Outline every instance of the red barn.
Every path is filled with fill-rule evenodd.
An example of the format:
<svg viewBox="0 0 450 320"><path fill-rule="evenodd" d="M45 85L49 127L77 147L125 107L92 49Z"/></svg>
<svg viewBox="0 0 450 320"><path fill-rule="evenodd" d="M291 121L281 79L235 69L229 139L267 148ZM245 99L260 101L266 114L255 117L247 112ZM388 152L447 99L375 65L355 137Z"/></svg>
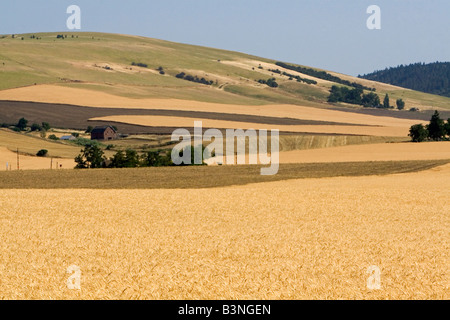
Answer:
<svg viewBox="0 0 450 320"><path fill-rule="evenodd" d="M115 129L111 126L104 126L100 127L96 127L92 130L91 135L91 140L113 140L117 138L117 133Z"/></svg>

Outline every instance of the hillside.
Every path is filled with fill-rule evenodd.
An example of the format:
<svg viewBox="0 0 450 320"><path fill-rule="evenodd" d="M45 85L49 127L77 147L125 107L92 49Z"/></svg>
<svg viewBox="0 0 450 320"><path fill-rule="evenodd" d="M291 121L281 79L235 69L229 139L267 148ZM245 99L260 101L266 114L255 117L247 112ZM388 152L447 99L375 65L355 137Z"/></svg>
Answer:
<svg viewBox="0 0 450 320"><path fill-rule="evenodd" d="M387 68L381 71L378 71L358 77L365 79L386 83L427 93L450 97L450 62L437 62L429 64L418 63L407 65L402 65L395 67Z"/></svg>
<svg viewBox="0 0 450 320"><path fill-rule="evenodd" d="M228 104L253 105L288 104L324 108L332 108L340 105L326 103L332 85L342 85L356 83L368 88L375 88L381 99L387 92L392 99L401 98L406 101L407 108L417 107L422 110L431 109L450 109L450 99L409 90L393 86L308 67L290 64L289 66L301 67L300 72L287 68L281 67L277 61L229 51L176 43L143 37L96 33L68 33L62 38L57 38L57 33L37 33L12 36L8 35L0 36L0 90L10 89L27 86L49 84L65 87L93 90L127 98L172 99ZM264 83L273 77L278 86L274 87ZM13 97L13 100L24 100L24 97Z"/></svg>

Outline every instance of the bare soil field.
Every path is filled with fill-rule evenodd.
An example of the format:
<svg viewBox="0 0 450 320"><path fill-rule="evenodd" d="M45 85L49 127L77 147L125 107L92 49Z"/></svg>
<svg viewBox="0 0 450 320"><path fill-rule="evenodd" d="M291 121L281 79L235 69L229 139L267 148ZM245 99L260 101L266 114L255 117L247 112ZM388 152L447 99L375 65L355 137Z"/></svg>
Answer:
<svg viewBox="0 0 450 320"><path fill-rule="evenodd" d="M0 101L0 108L2 112L0 116L0 122L4 123L15 124L22 117L24 117L32 123L50 122L53 126L62 128L85 129L89 125L100 125L104 122L91 120L91 118L99 118L107 116L123 115L144 116L163 116L170 117L174 116L189 119L208 119L239 122L248 122L258 124L287 125L342 125L351 126L356 124L334 122L328 121L305 120L293 118L268 117L251 115L213 112L190 111L180 110L172 110L116 108L104 108L88 107L72 105L13 101ZM117 123L124 133L133 133L145 130L142 126L135 126ZM192 126L194 120L190 123Z"/></svg>
<svg viewBox="0 0 450 320"><path fill-rule="evenodd" d="M166 190L94 190L66 189L0 190L0 274L0 298L5 299L445 299L449 299L448 237L449 231L449 213L448 191L450 187L450 167L446 165L422 172L381 176L345 177L293 180L208 189ZM66 285L69 275L66 271L73 264L81 269L81 290L68 290ZM376 265L380 270L381 290L367 289L367 269Z"/></svg>
<svg viewBox="0 0 450 320"><path fill-rule="evenodd" d="M254 129L258 130L263 129L272 130L276 129L282 132L301 133L352 135L382 136L401 137L407 136L410 128L406 126L399 127L395 126L387 126L379 127L363 125L362 126L352 125L274 125L254 123L226 121L197 118L196 119L179 117L151 116L141 116L118 115L94 118L89 119L94 122L104 121L103 122L123 123L131 125L146 126L151 127L190 128L194 127L194 121L202 121L205 128L234 129Z"/></svg>
<svg viewBox="0 0 450 320"><path fill-rule="evenodd" d="M0 91L0 100L25 101L86 106L105 108L152 109L228 113L271 117L292 118L296 119L334 122L361 125L378 125L408 127L418 122L408 119L403 119L391 117L370 115L326 109L283 104L265 105L242 105L224 104L172 99L133 99L90 90L52 85L40 85Z"/></svg>

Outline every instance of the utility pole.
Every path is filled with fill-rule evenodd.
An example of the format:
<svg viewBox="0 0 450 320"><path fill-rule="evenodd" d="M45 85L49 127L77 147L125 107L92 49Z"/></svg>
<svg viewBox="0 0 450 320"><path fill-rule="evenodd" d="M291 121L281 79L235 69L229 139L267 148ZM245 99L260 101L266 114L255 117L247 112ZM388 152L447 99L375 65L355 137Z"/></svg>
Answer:
<svg viewBox="0 0 450 320"><path fill-rule="evenodd" d="M21 169L20 168L20 164L19 153L19 148L17 148L17 170Z"/></svg>

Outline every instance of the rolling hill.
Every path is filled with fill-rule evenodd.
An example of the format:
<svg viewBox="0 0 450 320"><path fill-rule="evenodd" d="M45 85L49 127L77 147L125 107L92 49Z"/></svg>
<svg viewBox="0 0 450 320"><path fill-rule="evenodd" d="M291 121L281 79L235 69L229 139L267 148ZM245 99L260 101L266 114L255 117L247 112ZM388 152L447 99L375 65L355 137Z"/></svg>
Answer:
<svg viewBox="0 0 450 320"><path fill-rule="evenodd" d="M117 126L120 133L147 136L140 142L133 138L117 141L114 149L132 147L142 151L154 148L154 142L162 139L151 135L169 135L176 127L192 128L194 120L202 120L205 128L240 128L279 129L282 134L279 147L282 152L380 143L409 141L407 134L411 125L428 121L433 110L438 109L444 118L450 117L450 98L416 91L324 70L223 50L126 35L95 33L76 33L60 36L56 33L38 33L12 36L8 35L0 36L0 123L4 126L13 125L23 116L31 123L49 122L53 127L71 130L84 130L89 126L109 124ZM422 111L416 112L370 108L342 103L328 103L330 88L335 85L363 89L365 93L374 91L382 98L388 93L392 102L401 97L406 103L407 109L415 107ZM35 137L33 147L27 154L32 155L40 148L47 148L48 140ZM293 153L280 161L304 161L298 157L314 160L314 156ZM53 156L73 158L73 152L78 153L77 147L72 147L70 157L58 149L49 148ZM10 135L17 144L27 145L26 135ZM388 146L382 146L379 152L389 154L379 159L391 160ZM9 150L15 150L17 146L8 144ZM422 159L413 155L411 159Z"/></svg>
<svg viewBox="0 0 450 320"><path fill-rule="evenodd" d="M417 107L422 110L431 109L450 109L450 98L427 94L385 84L318 69L296 65L302 67L303 73L290 69L280 67L277 61L229 51L176 43L143 37L97 33L69 33L58 39L56 33L37 33L12 36L8 35L0 36L0 90L37 85L49 84L65 87L94 90L124 97L139 99L147 98L176 99L227 104L254 105L281 104L289 104L325 108L332 108L338 106L326 103L331 85L342 85L345 81L358 83L368 88L375 88L381 99L387 92L392 99L402 98L408 107ZM257 81L265 81L274 77L279 87L273 88ZM213 84L209 85L198 83L202 78ZM327 73L326 77L317 78L322 73ZM186 74L184 78L176 77L182 73ZM295 77L299 77L305 81L298 82ZM334 82L337 77L342 83ZM304 80L317 83L309 84ZM290 76L280 74L284 72ZM32 96L27 98L34 100Z"/></svg>

